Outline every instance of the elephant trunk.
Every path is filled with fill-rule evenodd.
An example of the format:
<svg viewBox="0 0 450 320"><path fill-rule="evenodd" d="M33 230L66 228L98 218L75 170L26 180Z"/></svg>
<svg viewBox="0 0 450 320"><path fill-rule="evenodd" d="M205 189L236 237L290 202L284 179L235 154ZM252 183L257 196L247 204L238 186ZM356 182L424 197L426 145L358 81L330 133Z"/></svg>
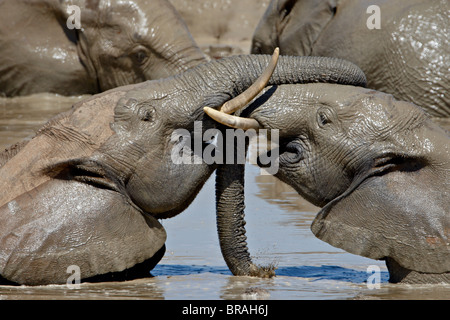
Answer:
<svg viewBox="0 0 450 320"><path fill-rule="evenodd" d="M223 256L231 272L235 275L264 276L274 276L273 268L258 267L253 264L247 247L244 214L244 164L224 164L218 168L216 175L216 195L217 225L220 244ZM192 70L196 75L181 76L187 81L200 88L208 88L202 93L205 98L204 106L217 108L227 101L239 95L251 86L269 64L271 57L264 55L248 55L233 57L198 66ZM318 82L334 83L361 86L365 86L366 80L364 73L355 65L347 61L334 58L310 57L291 57L281 56L268 84L273 85Z"/></svg>
<svg viewBox="0 0 450 320"><path fill-rule="evenodd" d="M244 214L245 205L244 202L244 169L245 164L235 164L233 165L224 165L219 167L216 172L216 208L217 226L221 251L228 267L233 275L242 276L248 276L271 277L275 275L273 267L266 267L256 266L252 261L247 247Z"/></svg>
<svg viewBox="0 0 450 320"><path fill-rule="evenodd" d="M309 57L285 56L280 56L276 67L267 85L296 84L317 82L359 86L365 87L366 83L366 79L365 75L358 66L348 61L335 58L307 56ZM272 56L266 55L242 55L214 61L210 63L201 65L195 68L198 77L194 78L204 83L199 83L200 87L210 90L212 96L219 94L227 95L227 100L235 97L250 87L263 72L270 62ZM210 105L217 108L217 105Z"/></svg>
<svg viewBox="0 0 450 320"><path fill-rule="evenodd" d="M281 56L276 68L268 85L311 83L315 82L343 84L366 87L366 79L365 75L358 66L348 61L334 58L322 57L303 57Z"/></svg>

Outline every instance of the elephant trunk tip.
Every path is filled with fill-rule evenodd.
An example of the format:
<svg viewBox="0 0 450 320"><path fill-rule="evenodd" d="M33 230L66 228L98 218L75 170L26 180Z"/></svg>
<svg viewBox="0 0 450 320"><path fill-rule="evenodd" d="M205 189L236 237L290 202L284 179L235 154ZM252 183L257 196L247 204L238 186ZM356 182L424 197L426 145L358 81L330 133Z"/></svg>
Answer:
<svg viewBox="0 0 450 320"><path fill-rule="evenodd" d="M275 276L275 271L277 268L274 264L270 264L266 266L259 266L252 264L250 268L250 276L262 278L271 278Z"/></svg>

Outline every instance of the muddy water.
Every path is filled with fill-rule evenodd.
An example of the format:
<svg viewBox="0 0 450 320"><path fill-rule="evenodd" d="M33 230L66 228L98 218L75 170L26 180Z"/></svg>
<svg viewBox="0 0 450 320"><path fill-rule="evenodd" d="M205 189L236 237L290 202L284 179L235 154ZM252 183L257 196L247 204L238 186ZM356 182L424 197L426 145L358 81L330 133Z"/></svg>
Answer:
<svg viewBox="0 0 450 320"><path fill-rule="evenodd" d="M277 277L270 279L259 279L247 277L234 277L228 270L221 256L216 232L214 202L214 175L207 183L192 205L177 217L162 222L168 233L167 250L164 258L152 272L153 278L125 282L81 284L79 288L71 289L64 285L54 285L33 287L25 286L0 286L0 299L450 299L450 285L431 286L395 285L388 283L388 276L384 263L353 255L331 246L314 237L309 227L318 209L300 198L289 187L270 176L261 176L257 167L248 164L246 176L246 191L248 244L256 264L274 264L277 268ZM41 94L30 97L9 99L0 98L0 148L32 136L33 132L55 114L69 109L71 105L83 97L63 97L47 94ZM378 266L381 283L379 288L369 289L367 282L372 273L367 272L368 266Z"/></svg>

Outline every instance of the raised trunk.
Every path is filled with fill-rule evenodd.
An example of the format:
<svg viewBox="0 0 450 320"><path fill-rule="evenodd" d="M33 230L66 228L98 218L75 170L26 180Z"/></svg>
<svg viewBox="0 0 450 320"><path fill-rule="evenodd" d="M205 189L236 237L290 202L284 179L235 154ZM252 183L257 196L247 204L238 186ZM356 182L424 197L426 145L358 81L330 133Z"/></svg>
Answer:
<svg viewBox="0 0 450 320"><path fill-rule="evenodd" d="M253 264L247 247L244 214L244 165L234 164L220 166L216 174L216 194L217 226L222 254L231 272L235 275L260 276L269 277L274 275L274 269L270 267L258 267ZM219 60L211 64L200 66L194 69L200 77L195 79L204 83L196 83L201 87L211 89L210 98L206 94L205 106L218 107L227 100L236 96L245 90L259 77L270 61L270 56L260 55L248 55ZM365 86L366 81L364 73L355 65L346 61L332 58L310 57L280 57L269 84L274 85L298 83L323 82Z"/></svg>
<svg viewBox="0 0 450 320"><path fill-rule="evenodd" d="M347 85L366 86L366 77L359 67L352 63L345 60L325 57L306 57L280 56L276 67L268 84L273 85L305 83L321 82L324 83L334 83ZM249 87L261 74L270 62L271 56L267 55L243 55L215 61L209 64L204 64L193 69L204 83L199 83L200 87L211 89L211 95L227 94L229 98L233 98Z"/></svg>

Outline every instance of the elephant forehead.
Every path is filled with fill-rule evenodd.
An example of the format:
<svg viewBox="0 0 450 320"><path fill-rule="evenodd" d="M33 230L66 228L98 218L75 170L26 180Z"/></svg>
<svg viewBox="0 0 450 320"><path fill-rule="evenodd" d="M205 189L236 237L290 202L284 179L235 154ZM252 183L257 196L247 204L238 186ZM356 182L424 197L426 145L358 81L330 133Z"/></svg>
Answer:
<svg viewBox="0 0 450 320"><path fill-rule="evenodd" d="M320 83L310 83L308 84L290 84L273 87L266 89L262 95L255 101L256 106L255 110L251 113L251 117L253 117L266 127L273 128L280 128L298 130L298 124L312 125L311 121L320 106L327 105L336 111L345 109L355 101L366 89L357 87L341 85Z"/></svg>
<svg viewBox="0 0 450 320"><path fill-rule="evenodd" d="M100 13L104 16L100 16L106 20L110 20L117 21L117 19L121 19L124 23L127 19L129 23L133 23L145 21L145 17L144 13L139 5L142 1L138 2L126 1L122 1L102 2L101 7ZM111 10L112 7L115 10Z"/></svg>
<svg viewBox="0 0 450 320"><path fill-rule="evenodd" d="M421 124L425 118L424 113L416 106L410 103L396 100L391 95L365 88L345 85L318 83L282 85L266 89L262 95L253 103L254 110L250 115L264 126L268 128L285 130L284 134L297 133L301 127L310 127L315 125L317 110L322 106L326 106L334 111L342 129L350 134L372 134L376 136L383 134L391 134L409 128L413 128Z"/></svg>
<svg viewBox="0 0 450 320"><path fill-rule="evenodd" d="M353 101L349 101L350 104L341 108L338 112L338 117L347 129L349 133L360 133L377 135L382 134L390 134L401 131L405 129L411 129L420 125L425 119L424 113L417 107L410 103L395 100L391 95L375 91L368 91Z"/></svg>
<svg viewBox="0 0 450 320"><path fill-rule="evenodd" d="M272 121L275 122L279 120L287 120L298 117L303 118L306 112L311 109L310 107L320 101L321 97L325 94L325 88L322 88L321 84L287 84L283 85L275 86L265 88L253 104L250 105L250 109L254 108L251 114L252 117L256 116L262 119L266 117L268 122Z"/></svg>

